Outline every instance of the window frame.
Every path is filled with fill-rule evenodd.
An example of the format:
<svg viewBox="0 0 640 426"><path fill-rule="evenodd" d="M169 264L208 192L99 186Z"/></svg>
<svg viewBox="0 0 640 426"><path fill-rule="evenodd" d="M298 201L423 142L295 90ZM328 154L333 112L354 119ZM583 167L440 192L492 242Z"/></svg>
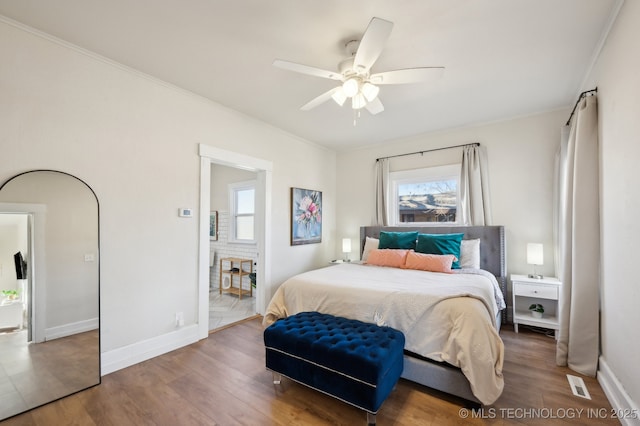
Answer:
<svg viewBox="0 0 640 426"><path fill-rule="evenodd" d="M256 200L257 180L251 180L240 182L232 183L228 185L229 201L229 221L228 242L230 243L245 244L256 244L255 220L256 218ZM249 214L247 213L237 214L237 193L244 190L254 190L253 213ZM253 217L253 239L237 239L237 217Z"/></svg>
<svg viewBox="0 0 640 426"><path fill-rule="evenodd" d="M460 221L460 183L461 163L453 164L390 172L389 175L389 186L388 190L389 196L388 210L389 216L389 223L393 226L428 226L459 225L463 222ZM398 186L401 184L434 182L448 180L456 180L456 221L438 222L400 222Z"/></svg>

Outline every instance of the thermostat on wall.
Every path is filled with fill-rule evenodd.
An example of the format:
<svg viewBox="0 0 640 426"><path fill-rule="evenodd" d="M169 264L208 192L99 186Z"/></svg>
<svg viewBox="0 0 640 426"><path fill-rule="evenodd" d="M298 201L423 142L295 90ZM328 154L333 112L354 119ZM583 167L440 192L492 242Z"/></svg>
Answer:
<svg viewBox="0 0 640 426"><path fill-rule="evenodd" d="M179 211L179 217L192 217L193 215L193 210L190 208L180 208Z"/></svg>

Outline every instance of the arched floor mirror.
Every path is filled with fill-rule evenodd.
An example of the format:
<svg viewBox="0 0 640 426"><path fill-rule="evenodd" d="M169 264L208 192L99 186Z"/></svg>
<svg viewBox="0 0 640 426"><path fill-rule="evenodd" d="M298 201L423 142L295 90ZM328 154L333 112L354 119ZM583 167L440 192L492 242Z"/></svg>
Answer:
<svg viewBox="0 0 640 426"><path fill-rule="evenodd" d="M4 419L99 384L101 380L100 366L99 249L99 204L95 193L85 182L67 173L50 170L35 170L16 175L0 186L0 389L3 393L0 408L0 420Z"/></svg>

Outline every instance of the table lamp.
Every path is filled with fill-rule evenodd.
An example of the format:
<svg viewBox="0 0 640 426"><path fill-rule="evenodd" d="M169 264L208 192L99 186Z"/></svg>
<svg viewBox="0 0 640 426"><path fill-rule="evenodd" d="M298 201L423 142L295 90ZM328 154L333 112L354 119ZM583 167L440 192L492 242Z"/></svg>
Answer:
<svg viewBox="0 0 640 426"><path fill-rule="evenodd" d="M544 277L536 272L536 265L543 265L543 244L537 243L527 243L527 263L533 266L533 273L528 275L529 278L537 279L541 279Z"/></svg>
<svg viewBox="0 0 640 426"><path fill-rule="evenodd" d="M344 262L350 262L349 255L351 251L351 240L348 238L343 238L342 243L342 250L345 255Z"/></svg>

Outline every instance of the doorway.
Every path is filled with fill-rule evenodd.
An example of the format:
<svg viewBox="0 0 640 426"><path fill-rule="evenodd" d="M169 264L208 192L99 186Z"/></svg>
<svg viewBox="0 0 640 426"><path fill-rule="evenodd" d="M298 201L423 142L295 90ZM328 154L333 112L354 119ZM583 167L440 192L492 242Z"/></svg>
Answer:
<svg viewBox="0 0 640 426"><path fill-rule="evenodd" d="M256 178L255 203L255 236L257 252L255 266L259 272L256 276L256 286L253 292L255 299L255 313L264 314L266 306L266 286L270 283L271 269L269 264L271 241L270 227L266 225L271 223L271 198L272 162L254 157L201 144L199 145L200 165L200 221L199 244L199 296L198 333L200 338L207 338L209 331L209 306L211 270L211 248L209 232L210 227L211 201L211 173L212 167L224 166L247 171L254 173Z"/></svg>
<svg viewBox="0 0 640 426"><path fill-rule="evenodd" d="M221 328L256 315L255 302L256 298L254 292L256 285L258 253L255 231L256 207L257 172L213 163L211 164L210 217L210 282L209 305L209 329L213 330Z"/></svg>
<svg viewBox="0 0 640 426"><path fill-rule="evenodd" d="M8 244L3 255L4 260L0 260L0 273L7 280L0 280L0 290L15 288L18 293L18 303L12 303L11 309L19 310L17 305L21 305L22 321L20 329L24 332L25 344L29 342L40 343L46 341L46 319L47 303L46 278L42 273L35 279L36 271L45 271L45 238L46 206L42 204L14 203L0 202L0 213L2 224L14 229L6 234L4 229L2 233L2 245ZM16 256L18 249L24 263L23 280L17 280L18 274ZM16 318L17 312L13 312L12 318ZM5 299L0 302L7 304L6 298L0 298Z"/></svg>
<svg viewBox="0 0 640 426"><path fill-rule="evenodd" d="M30 329L31 322L28 308L31 300L30 289L27 279L27 260L32 252L29 235L30 214L16 212L14 213L0 213L0 333L19 333ZM25 341L29 340L27 336L25 331Z"/></svg>

